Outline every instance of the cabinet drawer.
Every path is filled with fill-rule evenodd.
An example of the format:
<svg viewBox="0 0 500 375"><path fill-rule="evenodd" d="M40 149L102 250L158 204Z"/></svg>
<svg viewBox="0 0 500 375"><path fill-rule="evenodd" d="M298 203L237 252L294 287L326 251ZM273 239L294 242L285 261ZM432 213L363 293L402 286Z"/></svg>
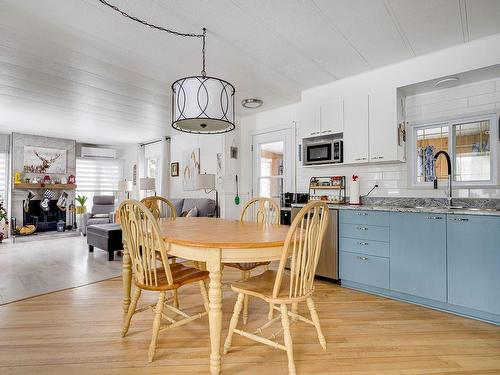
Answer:
<svg viewBox="0 0 500 375"><path fill-rule="evenodd" d="M390 257L389 242L384 242L369 240L364 240L342 237L339 239L340 249L341 251L356 252L372 255L386 257Z"/></svg>
<svg viewBox="0 0 500 375"><path fill-rule="evenodd" d="M373 286L388 289L389 287L389 259L365 254L340 251L340 278L343 280L347 280Z"/></svg>
<svg viewBox="0 0 500 375"><path fill-rule="evenodd" d="M383 227L370 225L360 224L349 224L341 223L339 226L339 236L358 239L362 239L389 242L389 227Z"/></svg>
<svg viewBox="0 0 500 375"><path fill-rule="evenodd" d="M339 223L362 224L382 226L389 226L390 222L390 213L388 212L375 211L357 210L339 210Z"/></svg>

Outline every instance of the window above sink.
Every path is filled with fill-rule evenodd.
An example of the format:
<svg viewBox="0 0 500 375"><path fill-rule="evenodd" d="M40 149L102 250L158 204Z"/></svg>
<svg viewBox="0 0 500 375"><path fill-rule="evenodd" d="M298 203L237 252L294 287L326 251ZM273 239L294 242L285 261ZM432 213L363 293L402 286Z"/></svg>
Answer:
<svg viewBox="0 0 500 375"><path fill-rule="evenodd" d="M409 130L410 143L409 152L410 174L411 184L415 187L431 186L435 176L434 171L433 156L439 151L445 151L451 156L454 186L461 187L472 186L493 185L497 184L497 177L498 119L496 114L486 114L463 118L457 118L434 122L419 123L411 126ZM438 158L435 167L435 173L439 181L447 181L447 166L444 158Z"/></svg>

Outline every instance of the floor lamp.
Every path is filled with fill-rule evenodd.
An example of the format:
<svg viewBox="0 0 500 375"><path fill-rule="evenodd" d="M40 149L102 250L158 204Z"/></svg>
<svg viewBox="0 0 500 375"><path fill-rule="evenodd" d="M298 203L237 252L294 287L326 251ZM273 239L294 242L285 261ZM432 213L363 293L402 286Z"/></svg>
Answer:
<svg viewBox="0 0 500 375"><path fill-rule="evenodd" d="M206 194L208 194L212 192L215 192L215 217L218 218L219 216L218 192L215 186L215 174L208 174L204 173L206 174L199 174L197 179L196 186L197 190L204 190Z"/></svg>

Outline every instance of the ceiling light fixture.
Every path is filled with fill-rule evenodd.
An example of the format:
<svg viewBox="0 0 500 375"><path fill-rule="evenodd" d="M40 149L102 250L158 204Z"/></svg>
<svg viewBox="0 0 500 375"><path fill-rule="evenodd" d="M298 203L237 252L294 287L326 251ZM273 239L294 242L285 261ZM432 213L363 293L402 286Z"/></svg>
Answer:
<svg viewBox="0 0 500 375"><path fill-rule="evenodd" d="M437 81L434 85L436 87L444 88L446 87L450 87L456 85L459 80L459 78L457 77L450 77L442 79L441 79Z"/></svg>
<svg viewBox="0 0 500 375"><path fill-rule="evenodd" d="M128 14L104 0L98 0L103 4L118 12L125 17L149 27L178 36L202 39L202 66L201 75L185 77L177 80L172 84L172 128L184 132L198 134L219 134L231 131L235 128L234 101L235 89L233 85L222 79L206 76L205 64L206 29L200 34L178 32L155 25Z"/></svg>
<svg viewBox="0 0 500 375"><path fill-rule="evenodd" d="M242 99L241 105L246 108L253 109L255 109L260 107L263 105L263 101L261 99L253 98L248 98L243 100Z"/></svg>

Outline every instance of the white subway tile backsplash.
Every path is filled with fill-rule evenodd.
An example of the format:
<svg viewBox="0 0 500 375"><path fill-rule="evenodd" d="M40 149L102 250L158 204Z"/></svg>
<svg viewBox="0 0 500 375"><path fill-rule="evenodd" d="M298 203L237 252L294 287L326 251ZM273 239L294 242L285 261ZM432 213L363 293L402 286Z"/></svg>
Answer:
<svg viewBox="0 0 500 375"><path fill-rule="evenodd" d="M495 189L470 189L470 198L499 198L500 196L500 189L493 188Z"/></svg>

